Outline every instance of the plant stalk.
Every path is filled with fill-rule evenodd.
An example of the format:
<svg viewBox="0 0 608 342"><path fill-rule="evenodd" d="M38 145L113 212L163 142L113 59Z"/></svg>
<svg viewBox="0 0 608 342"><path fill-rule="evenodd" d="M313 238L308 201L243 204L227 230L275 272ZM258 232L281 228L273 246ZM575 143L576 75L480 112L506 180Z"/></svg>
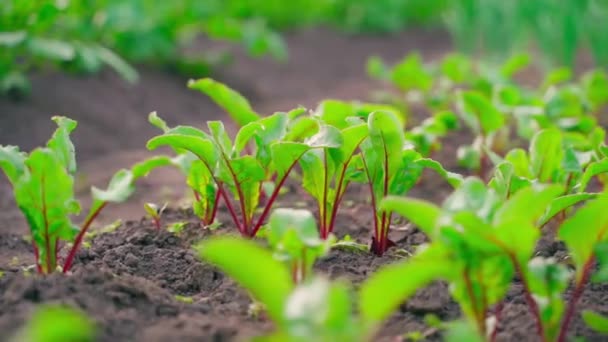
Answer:
<svg viewBox="0 0 608 342"><path fill-rule="evenodd" d="M97 217L102 210L109 202L102 202L102 204L88 217L80 230L68 255L64 263L63 270L63 274L67 273L71 268L76 254L82 242L86 232L90 227L92 223Z"/></svg>
<svg viewBox="0 0 608 342"><path fill-rule="evenodd" d="M532 295L530 288L529 288L527 279L525 275L519 262L513 253L509 252L509 256L515 268L516 273L520 276L523 287L525 299L535 320L536 329L539 336L543 342L547 342L547 339L540 315L540 311L538 306Z"/></svg>
<svg viewBox="0 0 608 342"><path fill-rule="evenodd" d="M569 301L564 318L562 322L557 340L557 342L565 342L566 340L569 326L574 316L576 305L582 295L585 286L592 272L593 264L594 266L595 257L591 256L584 265L582 274L580 278L577 282L575 288Z"/></svg>
<svg viewBox="0 0 608 342"><path fill-rule="evenodd" d="M280 191L280 190L287 179L291 171L295 166L301 157L301 154L289 167L273 191L270 197L265 205L262 213L251 231L250 237L254 237L262 226L271 209L273 204L276 200Z"/></svg>

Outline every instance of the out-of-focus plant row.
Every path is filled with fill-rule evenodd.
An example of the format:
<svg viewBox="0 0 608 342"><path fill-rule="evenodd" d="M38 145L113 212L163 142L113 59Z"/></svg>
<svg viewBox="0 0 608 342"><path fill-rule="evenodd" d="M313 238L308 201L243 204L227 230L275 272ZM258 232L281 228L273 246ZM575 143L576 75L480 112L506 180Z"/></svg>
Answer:
<svg viewBox="0 0 608 342"><path fill-rule="evenodd" d="M205 1L183 0L161 2L149 0L102 0L98 1L42 0L8 0L0 2L0 94L12 93L23 94L29 90L28 73L38 68L51 65L72 72L97 72L104 66L111 67L127 80L136 81L137 73L130 63L149 63L170 66L191 76L201 76L209 71L208 56L185 56L182 52L197 36L205 35L211 38L243 43L253 56L269 52L277 58L286 58L287 52L277 30L316 25L326 25L352 32L392 32L414 25L446 27L462 50L473 53L480 50L500 55L516 50L527 49L531 42L555 62L571 65L580 47L587 45L598 63L608 62L608 40L602 30L602 24L608 16L608 3L598 0L540 0L536 1L468 0L302 0L289 1L269 0L209 0Z"/></svg>

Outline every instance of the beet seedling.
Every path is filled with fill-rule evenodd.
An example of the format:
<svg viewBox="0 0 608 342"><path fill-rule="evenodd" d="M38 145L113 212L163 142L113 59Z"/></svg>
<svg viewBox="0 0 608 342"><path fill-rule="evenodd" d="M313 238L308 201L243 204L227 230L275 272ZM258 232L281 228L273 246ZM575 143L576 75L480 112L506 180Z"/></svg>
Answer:
<svg viewBox="0 0 608 342"><path fill-rule="evenodd" d="M452 287L452 295L461 306L472 325L476 327L480 337L487 336L492 341L496 336L496 330L490 331L487 325L487 313L492 305L496 304L495 319L500 320L501 304L515 274L521 279L526 301L535 320L538 335L542 341L553 341L564 342L580 296L593 271L596 258L604 261L608 236L606 207L608 203L608 195L602 194L587 203L558 228L558 237L565 243L573 258L576 271L573 290L566 305L562 297L568 285L570 276L566 268L551 259L531 258L541 232L537 223L564 191L565 187L558 185L543 186L535 184L519 189L506 200L492 189L487 189L480 180L468 179L445 202L441 209L428 202L414 199L390 197L383 201L382 208L396 212L409 219L430 237L431 245L427 248L443 254L444 260L436 262L449 266L444 274L436 273L434 280L441 279L449 281ZM606 281L605 267L598 272L596 280ZM415 266L415 262L407 261L402 264L402 271ZM395 278L405 276L410 273L395 273Z"/></svg>
<svg viewBox="0 0 608 342"><path fill-rule="evenodd" d="M344 194L356 171L353 161L360 146L367 136L367 124L360 122L346 127L339 131L324 125L324 129L332 129L337 137L336 139L341 141L338 147L332 147L311 150L304 154L300 160L302 176L302 186L316 201L318 206L320 226L320 234L322 239L327 239L333 231L336 221L338 209Z"/></svg>
<svg viewBox="0 0 608 342"><path fill-rule="evenodd" d="M275 113L275 114L247 124L238 131L233 142L220 121L208 121L209 134L192 127L178 127L150 140L147 145L149 149L155 149L161 146L170 146L176 149L189 151L198 158L209 172L214 183L240 233L244 236L253 237L263 225L285 181L302 156L309 150L317 148L338 147L340 142L336 140L335 129L324 129L304 143L284 140L289 120L289 113ZM260 203L262 207L262 213L256 218L255 213ZM261 204L261 197L264 192L268 199ZM245 153L248 149L252 153Z"/></svg>
<svg viewBox="0 0 608 342"><path fill-rule="evenodd" d="M431 244L427 249L434 251L440 257L435 261L446 266L445 273L436 273L433 280L442 279L450 282L453 297L460 304L465 315L481 336L492 335L486 324L489 309L503 300L515 274L528 278L527 267L537 241L540 236L540 231L535 225L546 209L549 203L564 191L560 185L543 186L539 185L522 189L505 201L500 199L492 189L487 189L481 180L469 178L446 200L441 208L425 201L405 198L389 197L383 201L381 208L395 212L408 219L429 236ZM539 325L541 318L537 303L532 297L531 288L525 288L526 299ZM405 262L402 269L406 271L407 265L414 267L415 263ZM408 286L399 284L394 287ZM403 277L407 273L398 273Z"/></svg>
<svg viewBox="0 0 608 342"><path fill-rule="evenodd" d="M269 219L268 228L266 235L270 246L274 252L275 258L284 262L289 265L294 283L300 283L311 277L312 267L316 259L326 254L332 243L331 239L324 240L320 238L315 219L311 212L307 210L289 209L281 209L274 210Z"/></svg>
<svg viewBox="0 0 608 342"><path fill-rule="evenodd" d="M165 157L155 157L134 165L130 170L124 169L117 172L110 181L107 190L102 190L92 187L93 202L84 222L80 228L73 224L70 216L80 213L80 204L74 197L74 177L76 167L74 146L70 139L70 134L76 127L76 121L63 117L52 117L58 127L46 146L37 148L30 153L21 152L16 146L0 146L0 166L6 175L13 188L15 201L27 220L30 228L38 273L46 274L51 273L57 269L59 252L68 242L72 245L63 264L63 273L68 272L88 230L103 208L109 203L117 203L125 201L135 190L134 183L140 178L145 176L154 168L169 164L170 160Z"/></svg>
<svg viewBox="0 0 608 342"><path fill-rule="evenodd" d="M151 218L152 219L157 230L161 230L161 217L163 213L167 207L168 203L166 203L161 207L153 203L148 202L144 204L144 208L146 212Z"/></svg>
<svg viewBox="0 0 608 342"><path fill-rule="evenodd" d="M209 226L214 223L217 213L220 198L220 194L210 171L203 162L190 152L184 149L174 148L173 150L177 155L172 160L172 164L178 168L186 177L186 182L194 195L193 210L195 214L199 217L203 225ZM166 133L170 131L174 132L188 129L187 127L181 126L171 128L158 116L156 112L151 112L148 119L150 123L161 130Z"/></svg>
<svg viewBox="0 0 608 342"><path fill-rule="evenodd" d="M416 261L413 266L409 265L396 271L394 266L387 266L371 276L362 284L359 293L354 293L347 282L339 281L331 282L324 277L310 275L302 282L295 284L292 278L289 266L275 259L271 252L250 241L226 237L214 237L199 244L195 248L202 259L215 265L251 293L252 297L264 305L267 315L274 322L275 331L269 335L256 339L260 341L283 341L294 342L317 341L371 341L375 333L398 306L421 287L427 284L438 274L445 272L448 265L436 261L441 259L431 250L425 251L414 257ZM358 305L356 314L353 297ZM246 257L239 256L233 251L237 251Z"/></svg>
<svg viewBox="0 0 608 342"><path fill-rule="evenodd" d="M371 197L371 203L374 214L374 231L371 246L371 251L380 256L395 244L387 238L392 215L390 211L381 211L378 206L381 199L389 195L402 195L408 192L417 182L421 176L424 168L430 168L436 171L452 185L457 186L461 180L460 176L446 171L439 163L430 159L422 158L420 154L411 148L406 148L404 133L394 115L384 112L373 112L368 119L368 126L369 136L360 146L361 156L358 160L363 170L364 177L358 178L369 185Z"/></svg>

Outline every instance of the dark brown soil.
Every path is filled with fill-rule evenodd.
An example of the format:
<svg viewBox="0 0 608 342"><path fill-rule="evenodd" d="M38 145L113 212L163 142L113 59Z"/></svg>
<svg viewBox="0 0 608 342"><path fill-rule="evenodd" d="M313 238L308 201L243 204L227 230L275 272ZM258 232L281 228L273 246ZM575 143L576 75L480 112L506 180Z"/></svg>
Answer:
<svg viewBox="0 0 608 342"><path fill-rule="evenodd" d="M125 222L118 229L93 237L88 248L78 254L72 276L56 274L45 278L27 274L23 269L32 263L32 247L25 237L27 230L23 219L14 206L9 187L0 176L0 270L5 272L0 281L0 341L8 339L40 303L61 303L81 309L98 323L100 341L220 341L244 340L272 330L271 322L249 314L250 299L246 292L212 266L198 260L191 248L192 244L210 235L235 232L226 213L220 210L219 220L226 225L215 231L204 230L189 210L169 210L163 217L164 226L177 222L187 222L183 231L177 234L156 230L149 220L141 219L143 201L171 201L173 208L183 194L183 178L175 172L164 170L139 183L137 196L125 205L110 207L101 219L104 224L121 217ZM148 111L156 110L172 124L203 124L205 120L226 118L204 96L185 90L185 79L152 70L143 70L141 84L129 87L109 72L97 77L76 79L53 73L35 75L33 97L26 102L16 104L0 98L0 144L18 144L26 150L43 143L52 131L50 115L64 114L79 120L80 126L74 136L80 162L82 198L86 198L88 184L103 185L114 171L150 154L141 147L157 132L146 123ZM322 98L365 99L376 85L365 77L364 61L371 54L378 54L392 61L417 48L426 58L435 59L452 49L448 40L442 32L410 32L388 37L344 37L328 31L314 30L291 34L288 38L291 60L283 66L268 60L251 60L238 55L232 67L222 70L216 76L244 93L261 113L289 109L299 104L313 108ZM428 340L441 340L440 332L426 325L424 316L432 314L447 322L461 316L458 306L451 298L446 284L438 282L424 289L404 304L386 323L376 340L398 341L406 334L420 330ZM335 278L347 278L355 287L380 267L404 257L395 249L380 259L368 253L341 249L332 251L315 266L316 270ZM350 235L359 242L368 244L371 233L371 212L364 187L352 187L339 216L336 231L339 236ZM534 325L522 295L521 285L515 281L505 303L498 337L500 341L534 341ZM439 203L451 190L430 172L410 195ZM608 315L608 286L588 285L579 306ZM451 134L444 143L444 149L436 156L449 170L459 171L454 162L456 146L472 139L465 133ZM415 228L390 233L399 249L412 253L427 238ZM538 245L538 255L563 258L565 250L548 235ZM303 194L292 189L274 207L293 206L313 207ZM571 331L592 341L608 340L590 331L577 317ZM190 298L187 303L175 296Z"/></svg>

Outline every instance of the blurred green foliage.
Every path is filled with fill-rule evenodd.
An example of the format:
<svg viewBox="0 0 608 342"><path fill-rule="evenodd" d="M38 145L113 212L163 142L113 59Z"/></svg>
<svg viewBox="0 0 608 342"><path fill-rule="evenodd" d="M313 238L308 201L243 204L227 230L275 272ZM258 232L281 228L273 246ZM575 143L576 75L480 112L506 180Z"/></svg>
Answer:
<svg viewBox="0 0 608 342"><path fill-rule="evenodd" d="M105 65L111 67L127 80L135 81L138 75L129 63L144 63L171 66L194 77L202 77L210 68L203 57L186 57L182 52L197 36L242 43L253 56L269 53L280 59L286 58L286 49L277 31L308 26L330 26L349 32L394 32L409 26L446 27L461 50L471 53L480 51L498 56L504 56L529 47L531 43L557 64L572 65L579 47L589 47L596 61L605 65L608 61L608 35L604 34L604 24L608 16L608 1L602 0L326 0L178 0L166 1L144 0L4 0L0 2L0 94L14 91L27 92L29 85L26 75L33 69L51 65L73 72L96 72Z"/></svg>
<svg viewBox="0 0 608 342"><path fill-rule="evenodd" d="M90 342L95 341L96 329L95 323L80 311L69 307L56 305L45 305L38 307L30 319L17 333L9 342L21 342L25 341L34 342Z"/></svg>

